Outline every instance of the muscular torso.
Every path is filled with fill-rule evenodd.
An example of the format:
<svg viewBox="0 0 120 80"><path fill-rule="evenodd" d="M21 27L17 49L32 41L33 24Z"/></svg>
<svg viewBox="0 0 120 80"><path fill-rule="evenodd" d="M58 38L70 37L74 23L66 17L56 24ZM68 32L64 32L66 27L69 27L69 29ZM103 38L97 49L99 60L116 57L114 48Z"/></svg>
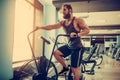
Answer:
<svg viewBox="0 0 120 80"><path fill-rule="evenodd" d="M73 22L73 25L76 31L79 32L81 31L80 27L77 22L76 17ZM66 25L64 26L69 27L70 23L71 25L72 20L68 21L66 19L65 24ZM64 22L63 23L64 25Z"/></svg>
<svg viewBox="0 0 120 80"><path fill-rule="evenodd" d="M81 29L80 30L80 26L78 26L76 19L75 21L75 16L70 22L66 21L63 22L63 27L65 30L66 34L76 33L77 35L79 33ZM82 47L82 43L81 42L80 37L75 37L77 38L69 38L70 47L75 47L73 48Z"/></svg>

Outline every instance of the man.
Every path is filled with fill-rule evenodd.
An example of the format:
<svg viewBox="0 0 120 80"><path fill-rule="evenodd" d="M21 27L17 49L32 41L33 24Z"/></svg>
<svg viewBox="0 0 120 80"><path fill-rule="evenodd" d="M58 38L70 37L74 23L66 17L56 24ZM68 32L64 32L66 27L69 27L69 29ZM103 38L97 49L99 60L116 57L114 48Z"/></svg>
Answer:
<svg viewBox="0 0 120 80"><path fill-rule="evenodd" d="M68 67L65 63L63 57L68 57L66 56L71 55L71 63L72 71L74 75L74 80L79 80L80 76L80 74L78 68L80 65L82 59L82 55L84 50L83 51L83 46L80 40L80 37L88 34L89 33L89 29L88 27L83 20L84 19L77 18L73 16L73 13L71 5L67 4L66 3L63 7L63 18L66 20L64 20L52 25L49 25L41 27L37 27L36 30L39 29L48 30L57 29L61 27L63 27L65 30L67 35L68 33L70 36L69 40L69 44L67 45L65 45L61 47L54 51L54 55L55 57L58 61L59 62L60 62L63 67L63 70L58 74L64 73L62 72L68 71Z"/></svg>

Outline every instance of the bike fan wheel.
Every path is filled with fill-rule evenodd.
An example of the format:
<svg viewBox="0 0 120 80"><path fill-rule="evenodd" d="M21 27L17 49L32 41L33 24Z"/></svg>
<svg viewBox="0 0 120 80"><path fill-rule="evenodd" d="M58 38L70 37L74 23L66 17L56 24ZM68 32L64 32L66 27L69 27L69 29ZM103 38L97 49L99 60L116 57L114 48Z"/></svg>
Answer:
<svg viewBox="0 0 120 80"><path fill-rule="evenodd" d="M50 67L49 65L47 76L47 80L58 80L58 73L56 68L53 62L50 62Z"/></svg>

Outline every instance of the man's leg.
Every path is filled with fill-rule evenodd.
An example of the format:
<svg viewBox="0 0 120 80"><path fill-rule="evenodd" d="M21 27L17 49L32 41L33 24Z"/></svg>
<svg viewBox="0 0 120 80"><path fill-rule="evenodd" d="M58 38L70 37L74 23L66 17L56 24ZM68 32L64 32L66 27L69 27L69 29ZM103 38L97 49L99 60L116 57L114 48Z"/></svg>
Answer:
<svg viewBox="0 0 120 80"><path fill-rule="evenodd" d="M60 46L62 47L58 48L59 49L54 52L54 55L57 60L63 67L63 69L58 73L61 74L69 70L68 66L66 65L64 60L63 57L66 57L71 54L69 54L70 52L67 45L63 45L65 46Z"/></svg>
<svg viewBox="0 0 120 80"><path fill-rule="evenodd" d="M80 75L79 68L76 68L72 67L72 71L74 76L73 78L75 79L72 80L80 80Z"/></svg>
<svg viewBox="0 0 120 80"><path fill-rule="evenodd" d="M62 53L58 50L57 49L54 53L54 55L57 60L63 67L63 69L57 74L61 74L69 70L68 66L65 64L63 57L63 53Z"/></svg>
<svg viewBox="0 0 120 80"><path fill-rule="evenodd" d="M81 62L82 62L82 58L84 50L85 49L82 48L74 50L74 54L73 52L71 56L71 61L72 71L74 76L74 80L80 80L81 73L80 72L80 68L79 70L80 66Z"/></svg>
<svg viewBox="0 0 120 80"><path fill-rule="evenodd" d="M54 55L57 60L63 67L67 68L67 67L62 56L63 56L63 52L62 54L59 50L55 50L57 51L54 51Z"/></svg>

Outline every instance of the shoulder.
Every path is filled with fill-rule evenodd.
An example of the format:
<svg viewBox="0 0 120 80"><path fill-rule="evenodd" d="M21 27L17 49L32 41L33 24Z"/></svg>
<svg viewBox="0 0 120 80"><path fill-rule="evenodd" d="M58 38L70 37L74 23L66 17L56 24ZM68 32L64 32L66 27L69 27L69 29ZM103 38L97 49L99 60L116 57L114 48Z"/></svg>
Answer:
<svg viewBox="0 0 120 80"><path fill-rule="evenodd" d="M62 20L58 22L61 24L59 25L63 26L63 25L65 21L66 20Z"/></svg>
<svg viewBox="0 0 120 80"><path fill-rule="evenodd" d="M75 21L78 23L84 23L84 20L81 18L79 18L75 17Z"/></svg>

